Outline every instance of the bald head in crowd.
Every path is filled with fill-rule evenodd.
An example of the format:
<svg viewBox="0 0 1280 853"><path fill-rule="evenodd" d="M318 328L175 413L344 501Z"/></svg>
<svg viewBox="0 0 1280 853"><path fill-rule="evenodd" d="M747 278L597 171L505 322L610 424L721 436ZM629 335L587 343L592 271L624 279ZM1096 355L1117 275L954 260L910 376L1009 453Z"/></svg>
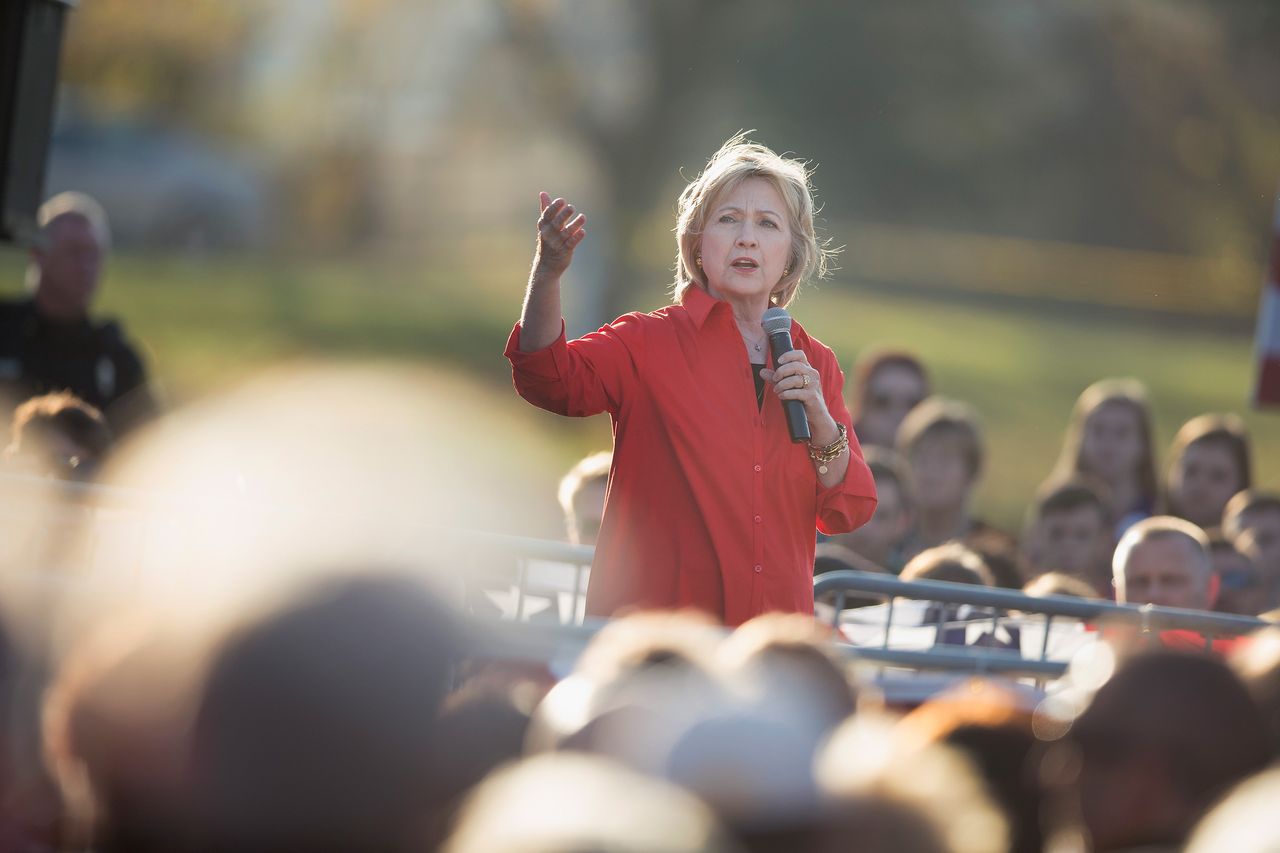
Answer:
<svg viewBox="0 0 1280 853"><path fill-rule="evenodd" d="M1215 596L1211 558L1206 534L1197 526L1184 520L1168 516L1157 516L1141 521L1128 529L1116 547L1113 559L1113 578L1117 603L1142 604L1203 610L1211 609Z"/></svg>

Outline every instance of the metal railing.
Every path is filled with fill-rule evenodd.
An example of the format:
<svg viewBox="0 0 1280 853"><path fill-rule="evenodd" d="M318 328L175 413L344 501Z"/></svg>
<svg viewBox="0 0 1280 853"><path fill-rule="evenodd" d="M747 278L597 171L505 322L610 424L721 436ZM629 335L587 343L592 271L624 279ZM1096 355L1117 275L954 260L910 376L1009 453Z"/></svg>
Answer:
<svg viewBox="0 0 1280 853"><path fill-rule="evenodd" d="M1069 618L1092 624L1132 626L1143 633L1177 630L1200 634L1207 650L1217 638L1243 635L1269 624L1259 618L1176 608L1124 604L1062 596L1033 597L1017 591L941 581L904 581L893 576L849 570L825 573L814 580L815 598L834 597L833 627L839 629L848 598L876 596L885 601L885 621L880 653L887 664L933 668L970 668L975 671L1054 679L1064 671L1066 663L1048 660L1051 631L1055 618ZM1043 616L1043 637L1037 658L1029 658L1018 652L945 645L944 633L952 627L988 623L994 636L1009 619ZM955 619L956 612L942 607L934 608L934 648L924 651L891 650L895 603L899 599L972 607L966 619ZM863 646L858 653L865 658L875 657Z"/></svg>
<svg viewBox="0 0 1280 853"><path fill-rule="evenodd" d="M911 671L972 672L1043 681L1061 676L1067 664L1050 658L1050 634L1056 620L1078 620L1085 623L1130 625L1145 633L1179 629L1200 634L1208 648L1215 638L1242 635L1268 624L1257 618L1173 608L1127 605L1060 596L1032 597L1016 591L936 581L904 581L892 576L854 571L839 571L823 574L814 580L815 598L834 600L833 626L839 629L846 604L854 598L877 597L884 602L884 633L877 644L838 644L839 652L852 660ZM479 634L490 637L482 647L544 662L576 653L604 623L584 619L585 590L593 549L589 546L485 531L448 529L426 524L413 525L430 531L466 583L479 587L496 577L515 597L506 622L495 625L488 619ZM149 492L94 485L53 483L37 478L3 475L0 484L9 489L30 489L33 495L57 495L89 511L104 509L145 514ZM988 623L994 635L1006 625L1031 618L1043 619L1044 634L1037 654L943 642L944 633L950 628ZM934 643L928 648L894 647L895 603L906 600L957 606L933 608ZM555 617L535 626L527 623L530 600L567 597L569 609L554 606L548 611ZM464 590L464 597L483 592L475 588ZM553 582L545 582L549 574L561 573ZM958 606L970 608L961 619ZM495 566L501 570L487 573L481 569ZM266 511L291 509L264 507Z"/></svg>

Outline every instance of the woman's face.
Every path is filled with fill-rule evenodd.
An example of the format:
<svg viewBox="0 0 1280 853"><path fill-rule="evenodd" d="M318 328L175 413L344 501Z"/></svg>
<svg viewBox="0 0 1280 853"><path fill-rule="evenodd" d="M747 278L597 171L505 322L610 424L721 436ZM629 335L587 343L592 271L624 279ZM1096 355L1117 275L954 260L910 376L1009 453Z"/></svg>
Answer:
<svg viewBox="0 0 1280 853"><path fill-rule="evenodd" d="M926 437L919 440L908 459L912 474L916 503L922 510L947 510L960 506L966 499L973 484L973 480L961 441L954 436L944 434Z"/></svg>
<svg viewBox="0 0 1280 853"><path fill-rule="evenodd" d="M882 366L871 374L864 393L857 430L859 440L864 444L893 447L898 429L906 415L927 395L924 379L919 372L904 364L891 362Z"/></svg>
<svg viewBox="0 0 1280 853"><path fill-rule="evenodd" d="M1146 449L1139 415L1131 404L1116 401L1103 403L1088 416L1085 424L1081 450L1081 460L1084 471L1095 475L1109 482L1136 475Z"/></svg>
<svg viewBox="0 0 1280 853"><path fill-rule="evenodd" d="M1189 445L1171 471L1169 485L1171 502L1185 518L1203 527L1210 527L1220 524L1224 507L1230 498L1242 487L1241 474L1229 449L1217 441L1198 441Z"/></svg>
<svg viewBox="0 0 1280 853"><path fill-rule="evenodd" d="M702 268L711 296L730 301L758 301L765 304L783 276L791 252L792 238L785 204L774 184L765 178L751 177L714 199L700 242Z"/></svg>

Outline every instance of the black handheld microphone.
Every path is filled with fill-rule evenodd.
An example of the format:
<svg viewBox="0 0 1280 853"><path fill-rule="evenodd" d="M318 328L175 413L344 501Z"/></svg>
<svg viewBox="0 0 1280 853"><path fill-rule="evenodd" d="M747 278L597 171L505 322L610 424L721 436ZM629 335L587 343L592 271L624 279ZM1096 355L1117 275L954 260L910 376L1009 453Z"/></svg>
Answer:
<svg viewBox="0 0 1280 853"><path fill-rule="evenodd" d="M787 311L780 307L774 307L767 310L762 317L762 326L768 337L775 370L778 366L778 359L793 348L790 332L792 321ZM793 443L809 442L811 436L806 414L802 403L797 400L781 400L785 415L790 438Z"/></svg>

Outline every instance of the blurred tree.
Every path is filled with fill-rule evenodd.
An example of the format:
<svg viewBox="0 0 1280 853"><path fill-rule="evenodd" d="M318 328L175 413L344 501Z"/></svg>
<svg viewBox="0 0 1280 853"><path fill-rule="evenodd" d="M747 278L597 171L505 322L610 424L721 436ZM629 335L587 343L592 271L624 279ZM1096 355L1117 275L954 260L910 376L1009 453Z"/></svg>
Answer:
<svg viewBox="0 0 1280 853"><path fill-rule="evenodd" d="M1220 257L1225 280L1262 258L1280 159L1280 8L1274 0L1120 0L1104 4L1005 0L963 5L945 0L783 3L768 0L286 0L92 0L74 11L63 79L117 105L144 108L208 128L244 131L287 161L300 225L315 232L301 245L351 246L341 235L394 237L421 251L443 250L472 235L527 227L527 203L505 198L520 168L577 170L592 185L590 239L577 270L601 292L585 326L655 299L655 273L671 264L671 205L679 186L728 135L752 127L763 142L814 159L827 221L840 225L854 220ZM429 202L442 189L462 197L446 211ZM454 228L432 229L433 216Z"/></svg>
<svg viewBox="0 0 1280 853"><path fill-rule="evenodd" d="M515 81L553 125L563 126L586 146L595 162L600 181L589 226L596 244L588 249L614 258L609 275L594 275L596 301L580 325L589 326L633 308L638 291L653 293L652 264L636 264L625 249L654 207L672 208L672 180L692 141L703 144L706 117L698 102L715 96L723 82L714 76L715 51L723 42L717 31L738 18L729 0L653 0L645 3L529 2L510 0L501 4L507 44L529 71ZM696 162L685 175L697 174Z"/></svg>
<svg viewBox="0 0 1280 853"><path fill-rule="evenodd" d="M91 94L95 100L109 107L148 114L225 133L240 130L243 114L239 107L240 85L256 25L264 10L249 0L186 0L180 3L139 2L135 0L95 0L79 4L69 18L61 81Z"/></svg>
<svg viewBox="0 0 1280 853"><path fill-rule="evenodd" d="M606 184L608 244L623 248L652 211L670 210L677 162L688 178L723 138L740 128L759 128L762 141L819 160L818 182L830 221L857 219L1222 257L1226 273L1261 259L1272 190L1280 170L1280 127L1274 82L1280 75L1274 3L1025 4L1008 0L977 5L932 0L786 5L760 0L738 2L664 0L626 5L635 35L620 61L613 39L601 38L600 18L619 3L503 2L506 40L528 70L513 82L556 124L587 144ZM631 268L608 278L607 315L636 304L635 286L652 287L635 269L637 259L615 249L616 259ZM629 88L607 85L623 71L633 75Z"/></svg>

